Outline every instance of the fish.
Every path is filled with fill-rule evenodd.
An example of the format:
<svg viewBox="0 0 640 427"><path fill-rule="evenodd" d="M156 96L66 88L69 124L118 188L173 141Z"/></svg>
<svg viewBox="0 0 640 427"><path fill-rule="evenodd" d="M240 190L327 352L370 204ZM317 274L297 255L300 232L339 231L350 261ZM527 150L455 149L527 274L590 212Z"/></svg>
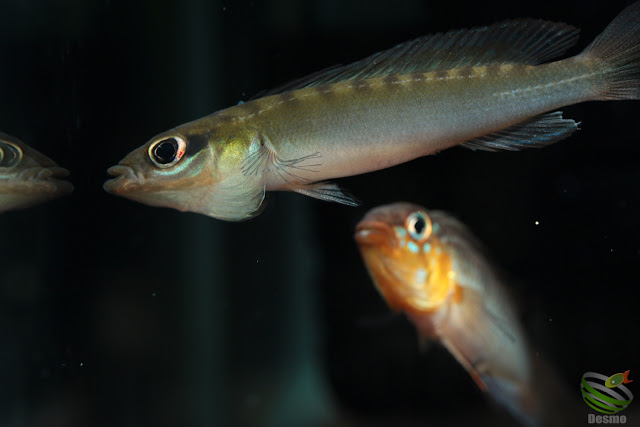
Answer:
<svg viewBox="0 0 640 427"><path fill-rule="evenodd" d="M488 394L524 425L539 425L544 416L541 402L536 388L532 388L534 369L530 347L504 280L485 257L486 250L463 224L448 213L436 210L430 211L421 206L405 202L399 202L371 209L356 226L355 238L365 265L377 290L393 311L404 313L416 329L421 343L433 340L441 343L466 370L480 389Z"/></svg>
<svg viewBox="0 0 640 427"><path fill-rule="evenodd" d="M629 380L628 377L630 370L628 370L623 373L618 373L611 376L605 381L605 386L608 388L613 388L617 387L622 384L627 384L633 382L633 380Z"/></svg>
<svg viewBox="0 0 640 427"><path fill-rule="evenodd" d="M73 191L73 185L69 182L62 179L70 175L68 170L57 165L53 160L14 137L0 132L0 213L6 211L25 208L45 201L69 194Z"/></svg>
<svg viewBox="0 0 640 427"><path fill-rule="evenodd" d="M261 213L267 191L290 191L323 200L357 207L358 201L329 180L384 169L455 146L494 151L542 147L569 137L580 125L557 109L577 103L596 100L627 100L640 98L640 1L624 9L581 54L552 62L578 41L578 29L568 24L529 19L511 20L487 26L425 36L377 53L352 64L332 67L266 92L256 98L160 133L107 170L113 178L103 184L107 192L149 205L193 212L223 220L242 221Z"/></svg>

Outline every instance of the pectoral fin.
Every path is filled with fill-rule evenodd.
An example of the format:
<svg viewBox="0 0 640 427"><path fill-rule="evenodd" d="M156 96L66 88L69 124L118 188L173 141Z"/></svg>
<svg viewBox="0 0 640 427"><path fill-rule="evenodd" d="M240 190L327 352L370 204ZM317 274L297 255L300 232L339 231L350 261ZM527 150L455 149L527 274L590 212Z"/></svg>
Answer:
<svg viewBox="0 0 640 427"><path fill-rule="evenodd" d="M263 176L268 179L267 175L272 174L275 180L279 180L283 186L288 185L293 185L299 182L308 183L314 181L305 176L317 172L317 167L321 166L320 160L321 156L318 152L307 154L298 158L290 159L285 159L281 158L267 137L260 132L256 132L255 136L251 144L250 153L243 162L241 170L243 175L249 177Z"/></svg>
<svg viewBox="0 0 640 427"><path fill-rule="evenodd" d="M335 184L327 182L313 182L313 175L321 165L321 154L317 152L308 154L298 158L290 159L285 159L279 156L272 144L267 137L259 132L256 132L250 151L242 166L242 174L249 179L258 178L271 182L270 188L289 190L311 197L322 200L344 204L350 206L356 206L360 205L353 197L342 190Z"/></svg>

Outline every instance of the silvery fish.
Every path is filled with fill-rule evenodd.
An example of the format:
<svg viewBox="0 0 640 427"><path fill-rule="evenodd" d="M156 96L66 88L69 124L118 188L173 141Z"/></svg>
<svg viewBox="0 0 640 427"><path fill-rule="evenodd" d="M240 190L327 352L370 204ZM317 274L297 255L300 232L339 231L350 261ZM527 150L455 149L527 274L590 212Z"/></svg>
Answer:
<svg viewBox="0 0 640 427"><path fill-rule="evenodd" d="M27 207L54 198L71 193L73 189L72 183L59 179L70 175L67 170L59 166L52 160L16 138L0 132L0 212Z"/></svg>
<svg viewBox="0 0 640 427"><path fill-rule="evenodd" d="M518 150L528 147L540 147L562 140L577 130L577 122L563 118L559 108L586 101L636 99L640 98L640 2L625 9L580 55L552 62L578 40L578 30L567 24L528 19L508 21L489 26L422 37L345 66L331 68L286 85L249 102L237 105L159 134L107 171L114 177L103 186L109 192L151 205L195 212L226 220L243 220L258 214L267 191L292 191L320 199L353 205L357 202L326 180L380 170L457 145L483 150Z"/></svg>
<svg viewBox="0 0 640 427"><path fill-rule="evenodd" d="M428 211L423 207L407 203L397 203L372 209L357 225L355 236L365 264L376 287L391 309L404 313L416 327L421 340L434 339L442 343L463 367L467 370L481 390L485 391L524 424L537 426L541 419L541 404L533 386L533 368L528 344L504 285L484 257L482 248L462 223L442 211Z"/></svg>

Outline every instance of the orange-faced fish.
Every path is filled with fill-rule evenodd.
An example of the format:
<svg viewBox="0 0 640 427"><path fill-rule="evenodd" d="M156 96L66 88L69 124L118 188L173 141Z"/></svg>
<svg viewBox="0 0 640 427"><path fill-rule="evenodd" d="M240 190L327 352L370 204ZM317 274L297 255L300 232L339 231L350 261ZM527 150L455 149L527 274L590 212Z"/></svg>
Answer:
<svg viewBox="0 0 640 427"><path fill-rule="evenodd" d="M266 93L262 97L223 110L159 134L107 171L115 177L104 184L106 191L150 205L195 212L226 220L243 220L258 214L267 191L292 191L321 199L355 206L356 202L328 180L383 169L457 145L484 150L517 150L528 147L541 147L568 137L579 127L575 121L563 118L559 108L585 101L635 99L640 98L640 2L625 9L592 43L576 56L553 62L577 41L579 30L566 24L535 20L515 20L469 30L453 31L415 39L354 63L325 70Z"/></svg>
<svg viewBox="0 0 640 427"><path fill-rule="evenodd" d="M52 160L16 138L0 132L0 212L27 207L54 198L71 193L73 189L72 184L61 179L69 175L67 170L59 166Z"/></svg>
<svg viewBox="0 0 640 427"><path fill-rule="evenodd" d="M484 257L482 248L462 223L442 211L429 212L422 207L407 203L397 203L372 209L357 225L355 236L366 266L376 287L391 309L404 313L415 326L421 340L433 339L442 343L455 358L469 373L481 390L485 391L524 424L535 425L540 420L538 396L531 389L533 368L526 339L504 285Z"/></svg>

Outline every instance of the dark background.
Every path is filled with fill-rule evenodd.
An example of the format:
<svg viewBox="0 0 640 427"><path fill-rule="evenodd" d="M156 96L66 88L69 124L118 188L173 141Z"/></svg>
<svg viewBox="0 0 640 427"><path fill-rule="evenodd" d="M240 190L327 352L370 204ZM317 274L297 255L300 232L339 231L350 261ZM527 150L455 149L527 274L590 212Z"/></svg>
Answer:
<svg viewBox="0 0 640 427"><path fill-rule="evenodd" d="M272 194L265 213L245 223L226 223L194 214L149 207L104 193L105 169L159 132L245 100L257 92L337 63L347 63L423 34L486 24L509 18L532 17L568 22L582 29L582 37L570 54L581 51L627 3L597 0L508 2L387 0L154 1L14 0L0 4L0 129L25 141L73 171L74 195L41 206L0 215L0 426L179 426L446 425L513 425L512 420L481 394L463 369L437 344L420 354L414 329L402 316L393 316L371 284L353 240L353 227L369 208L403 199L453 213L470 227L489 250L491 259L506 272L536 354L554 367L558 380L568 385L573 403L582 406L578 384L583 372L639 372L637 267L640 260L640 178L638 137L640 102L589 103L565 108L565 116L582 121L582 130L567 140L546 148L515 153L484 153L455 148L387 170L339 180L364 203L360 209L325 203L293 194ZM588 409L581 406L575 425L585 424ZM630 423L640 421L633 404L626 412Z"/></svg>

